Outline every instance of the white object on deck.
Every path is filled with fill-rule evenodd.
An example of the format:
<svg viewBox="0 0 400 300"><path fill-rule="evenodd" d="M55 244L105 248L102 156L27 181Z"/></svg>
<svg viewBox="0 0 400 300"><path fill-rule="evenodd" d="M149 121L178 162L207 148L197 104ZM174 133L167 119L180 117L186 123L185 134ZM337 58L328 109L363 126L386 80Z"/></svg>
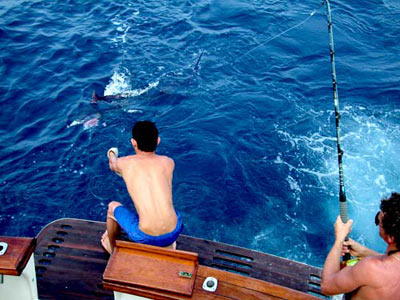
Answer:
<svg viewBox="0 0 400 300"><path fill-rule="evenodd" d="M6 253L8 246L9 245L5 242L0 242L0 256L4 255Z"/></svg>
<svg viewBox="0 0 400 300"><path fill-rule="evenodd" d="M33 254L32 254L25 268L20 276L6 275L2 275L3 279L0 283L0 300L13 300L11 299L20 300L38 300L38 296L36 276L35 269L34 258Z"/></svg>
<svg viewBox="0 0 400 300"><path fill-rule="evenodd" d="M212 277L207 277L204 281L202 287L205 291L211 292L215 292L217 288L218 284L218 280L216 278Z"/></svg>

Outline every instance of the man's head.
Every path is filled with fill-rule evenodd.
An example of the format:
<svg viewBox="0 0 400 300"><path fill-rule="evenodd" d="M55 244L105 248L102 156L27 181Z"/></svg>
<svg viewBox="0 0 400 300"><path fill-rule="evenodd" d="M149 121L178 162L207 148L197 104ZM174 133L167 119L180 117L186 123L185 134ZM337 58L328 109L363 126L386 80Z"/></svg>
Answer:
<svg viewBox="0 0 400 300"><path fill-rule="evenodd" d="M149 121L139 121L134 124L132 131L132 139L134 140L132 143L136 142L137 147L140 151L147 152L154 152L159 142L158 131L154 123Z"/></svg>
<svg viewBox="0 0 400 300"><path fill-rule="evenodd" d="M381 218L380 222L385 234L393 238L395 243L398 249L400 246L400 193L392 193L389 198L385 198L381 200L380 208L382 213L381 214Z"/></svg>

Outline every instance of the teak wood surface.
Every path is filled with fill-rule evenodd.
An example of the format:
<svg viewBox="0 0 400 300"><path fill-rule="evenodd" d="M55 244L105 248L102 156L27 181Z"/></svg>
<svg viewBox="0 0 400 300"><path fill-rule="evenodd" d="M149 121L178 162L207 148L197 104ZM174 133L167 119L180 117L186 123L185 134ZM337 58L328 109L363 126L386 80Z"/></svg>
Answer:
<svg viewBox="0 0 400 300"><path fill-rule="evenodd" d="M103 276L103 282L120 284L129 287L133 287L137 286L145 288L171 292L186 295L191 295L197 270L198 258L197 254L184 251L174 250L122 241L117 241L116 245ZM180 272L185 272L191 276L191 278L179 276Z"/></svg>
<svg viewBox="0 0 400 300"><path fill-rule="evenodd" d="M199 266L195 280L192 297L181 294L171 296L171 292L163 292L161 296L159 291L152 291L155 295L153 299L248 299L326 299L321 293L319 285L320 281L321 269L311 266L268 254L238 247L188 236L180 235L177 241L177 249L190 252L198 253ZM35 256L39 297L42 300L114 300L113 291L103 288L102 277L110 257L101 246L100 239L106 228L105 223L93 221L74 219L60 219L49 224L38 234ZM203 281L208 276L215 276L219 281L216 293L205 292L202 288ZM139 296L149 291L142 291L137 287Z"/></svg>
<svg viewBox="0 0 400 300"><path fill-rule="evenodd" d="M8 237L0 236L0 242L4 242L8 244L7 250L4 255L0 256L0 274L7 275L19 276L24 269L30 257L34 250L35 244L35 239L31 238L13 237Z"/></svg>

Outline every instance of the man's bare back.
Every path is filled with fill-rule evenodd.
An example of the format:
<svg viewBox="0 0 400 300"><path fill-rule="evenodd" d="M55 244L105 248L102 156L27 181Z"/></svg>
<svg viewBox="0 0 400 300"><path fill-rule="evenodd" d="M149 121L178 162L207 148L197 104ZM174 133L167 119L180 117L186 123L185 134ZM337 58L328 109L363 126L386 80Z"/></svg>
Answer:
<svg viewBox="0 0 400 300"><path fill-rule="evenodd" d="M363 285L352 293L352 300L400 300L400 262L399 253L391 256L384 255L374 256L370 256L362 259L356 266L347 268L353 268L351 275Z"/></svg>
<svg viewBox="0 0 400 300"><path fill-rule="evenodd" d="M172 197L172 181L174 166L173 160L165 156L160 156L154 153L144 153L118 158L118 168L122 171L121 174L126 184L129 193L132 199L139 217L139 228L145 233L156 236L170 232L175 228L177 221L177 217L173 206Z"/></svg>

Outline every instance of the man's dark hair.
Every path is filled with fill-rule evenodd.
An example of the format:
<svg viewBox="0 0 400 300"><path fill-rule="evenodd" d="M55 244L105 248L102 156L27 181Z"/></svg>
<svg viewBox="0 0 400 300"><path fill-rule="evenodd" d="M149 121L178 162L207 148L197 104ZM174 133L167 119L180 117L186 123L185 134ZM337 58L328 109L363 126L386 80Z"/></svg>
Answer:
<svg viewBox="0 0 400 300"><path fill-rule="evenodd" d="M400 193L393 192L389 198L385 198L381 200L380 208L383 213L382 222L382 226L386 234L394 237L394 241L398 249L400 246Z"/></svg>
<svg viewBox="0 0 400 300"><path fill-rule="evenodd" d="M137 143L138 149L145 152L154 152L156 149L158 141L158 130L153 122L149 121L139 121L134 124L132 131L132 137Z"/></svg>

